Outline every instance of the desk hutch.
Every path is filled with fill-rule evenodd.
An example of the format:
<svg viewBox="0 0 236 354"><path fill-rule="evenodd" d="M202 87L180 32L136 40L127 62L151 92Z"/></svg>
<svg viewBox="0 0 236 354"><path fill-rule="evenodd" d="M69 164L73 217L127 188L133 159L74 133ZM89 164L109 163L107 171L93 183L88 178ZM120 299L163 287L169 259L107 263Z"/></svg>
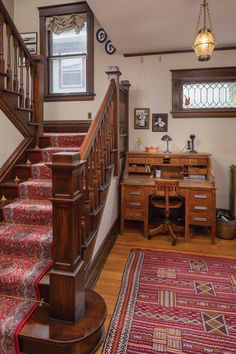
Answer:
<svg viewBox="0 0 236 354"><path fill-rule="evenodd" d="M216 192L214 176L212 171L211 162L211 155L207 153L160 153L152 154L144 152L136 152L127 152L125 173L121 185L121 233L124 233L125 225L125 220L139 220L143 222L144 226L144 236L147 237L148 233L149 207L149 202L150 196L155 194L155 182L156 170L158 170L159 179L178 179L179 183L180 195L184 197L185 201L185 240L189 240L189 229L190 225L194 225L207 226L210 230L211 242L215 243L216 214L215 207L215 196Z"/></svg>

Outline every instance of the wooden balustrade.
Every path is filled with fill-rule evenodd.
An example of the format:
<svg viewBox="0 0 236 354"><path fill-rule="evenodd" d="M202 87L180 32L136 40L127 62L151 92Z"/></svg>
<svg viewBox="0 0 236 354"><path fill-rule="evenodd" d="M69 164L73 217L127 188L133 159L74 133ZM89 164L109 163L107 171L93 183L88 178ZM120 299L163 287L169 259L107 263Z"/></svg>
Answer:
<svg viewBox="0 0 236 354"><path fill-rule="evenodd" d="M96 116L91 125L80 150L80 156L76 153L62 153L54 154L51 166L53 175L53 213L54 261L53 267L50 277L50 298L51 316L58 319L76 321L85 313L84 285L91 260L94 246L113 170L119 175L119 163L120 157L119 140L120 120L124 121L128 116L122 117L119 108L120 89L124 96L123 101L127 103L128 90L119 84L120 70L116 67L110 67L107 72L109 79L109 86ZM128 112L126 107L123 111Z"/></svg>
<svg viewBox="0 0 236 354"><path fill-rule="evenodd" d="M36 127L42 122L35 121L35 101L40 102L35 92L35 81L38 75L37 70L39 68L31 56L24 43L15 25L7 11L2 1L0 0L0 90L7 92L8 96L1 95L1 99L5 103L1 105L1 109L6 110L10 108L12 111L11 119L13 123L23 134L25 136L34 136ZM42 82L37 81L37 85L42 85Z"/></svg>

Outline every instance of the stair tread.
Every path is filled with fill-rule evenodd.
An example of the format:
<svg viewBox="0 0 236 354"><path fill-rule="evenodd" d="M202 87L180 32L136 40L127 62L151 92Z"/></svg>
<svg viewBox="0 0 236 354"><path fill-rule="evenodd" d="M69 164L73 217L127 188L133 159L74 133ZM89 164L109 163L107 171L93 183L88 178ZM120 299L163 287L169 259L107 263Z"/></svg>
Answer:
<svg viewBox="0 0 236 354"><path fill-rule="evenodd" d="M17 187L18 183L14 181L9 181L7 182L1 183L0 186L5 187Z"/></svg>
<svg viewBox="0 0 236 354"><path fill-rule="evenodd" d="M36 296L34 286L32 283L32 268L34 271L34 277L36 281L38 274L39 276L43 269L52 263L50 260L44 260L27 256L28 255L21 256L13 254L0 254L0 264L4 265L4 272L0 278L0 286L1 294L7 294L11 295L14 290L15 297L17 296L34 299ZM21 283L22 275L24 278L24 284L22 287Z"/></svg>
<svg viewBox="0 0 236 354"><path fill-rule="evenodd" d="M19 256L23 256L26 255L34 258L43 259L51 259L51 246L53 238L52 235L52 227L46 226L41 226L35 225L32 229L32 225L18 224L12 224L6 223L1 225L0 226L0 247L2 252L9 254L14 253Z"/></svg>
<svg viewBox="0 0 236 354"><path fill-rule="evenodd" d="M8 205L3 209L4 221L7 223L38 225L50 226L52 223L52 201L45 199L36 199L38 200L30 199L19 199Z"/></svg>
<svg viewBox="0 0 236 354"><path fill-rule="evenodd" d="M76 136L85 136L88 134L86 133L42 133L44 134L40 137L46 137L55 136L62 137L66 136L64 137L69 136L71 137Z"/></svg>

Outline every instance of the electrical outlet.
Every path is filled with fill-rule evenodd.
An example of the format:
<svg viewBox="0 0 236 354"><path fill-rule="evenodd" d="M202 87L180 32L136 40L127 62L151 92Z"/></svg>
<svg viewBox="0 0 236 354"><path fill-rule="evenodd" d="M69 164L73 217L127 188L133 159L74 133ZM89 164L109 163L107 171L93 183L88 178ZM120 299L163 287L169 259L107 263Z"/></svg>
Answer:
<svg viewBox="0 0 236 354"><path fill-rule="evenodd" d="M88 119L92 119L92 113L90 112L88 112Z"/></svg>

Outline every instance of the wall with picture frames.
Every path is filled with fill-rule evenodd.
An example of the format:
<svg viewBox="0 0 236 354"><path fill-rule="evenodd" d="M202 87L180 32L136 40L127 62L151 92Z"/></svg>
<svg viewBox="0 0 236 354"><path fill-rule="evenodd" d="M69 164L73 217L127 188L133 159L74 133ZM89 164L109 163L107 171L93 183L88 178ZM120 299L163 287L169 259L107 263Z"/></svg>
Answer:
<svg viewBox="0 0 236 354"><path fill-rule="evenodd" d="M107 87L107 78L105 71L109 65L118 65L123 75L121 79L129 79L131 83L130 96L130 106L129 119L130 139L129 143L130 149L137 149L136 139L140 138L141 142L140 148L142 149L146 146L157 146L161 149L165 149L165 143L160 139L165 133L171 136L170 148L174 151L182 151L190 134L196 134L196 147L198 151L209 152L213 154L213 168L216 176L217 192L217 206L228 209L229 192L229 167L232 163L236 164L235 158L236 154L236 141L235 137L236 125L236 118L173 118L170 112L172 108L171 70L229 66L235 66L236 50L228 51L216 51L209 62L199 63L193 53L166 55L161 57L157 56L145 56L142 61L140 57L126 58L117 51L112 56L106 53L103 45L96 40L96 31L103 26L95 19L94 40L95 50L95 100L88 102L47 102L44 106L45 120L60 119L86 119L89 111L94 116ZM15 22L21 32L38 32L38 12L37 7L65 3L65 0L25 0L23 1L15 1ZM141 110L141 115L149 113L149 121L144 121L140 118L135 117L135 109ZM30 13L29 19L25 21L25 13Z"/></svg>

